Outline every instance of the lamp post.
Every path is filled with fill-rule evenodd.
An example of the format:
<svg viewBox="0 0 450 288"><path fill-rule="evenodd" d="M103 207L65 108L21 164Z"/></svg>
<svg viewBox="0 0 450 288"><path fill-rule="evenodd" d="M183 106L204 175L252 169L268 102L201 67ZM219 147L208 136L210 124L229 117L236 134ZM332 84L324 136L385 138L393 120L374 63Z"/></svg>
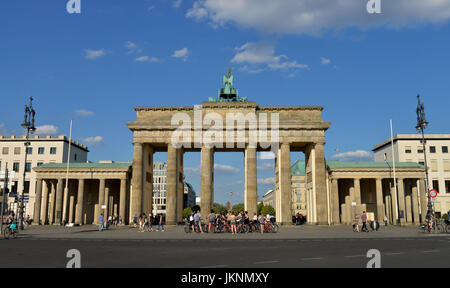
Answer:
<svg viewBox="0 0 450 288"><path fill-rule="evenodd" d="M418 106L416 110L417 118L417 123L416 130L422 134L422 141L424 157L425 173L426 178L425 179L426 185L426 189L425 193L427 193L428 205L428 209L427 213L433 212L432 201L431 203L431 198L428 192L430 188L429 186L427 161L426 154L426 150L425 143L426 145L424 134L424 129L430 124L426 121L424 107L424 103L420 101L420 95L417 96L418 102Z"/></svg>
<svg viewBox="0 0 450 288"><path fill-rule="evenodd" d="M34 132L36 130L35 125L35 111L32 106L33 97L30 97L30 102L29 106L25 106L24 122L20 125L27 130L25 145L25 158L23 174L23 179L22 190L18 200L18 204L19 212L18 214L19 218L19 227L22 231L24 228L23 224L24 214L24 202L25 182L26 168L27 162L28 148L30 145L29 138L29 134Z"/></svg>

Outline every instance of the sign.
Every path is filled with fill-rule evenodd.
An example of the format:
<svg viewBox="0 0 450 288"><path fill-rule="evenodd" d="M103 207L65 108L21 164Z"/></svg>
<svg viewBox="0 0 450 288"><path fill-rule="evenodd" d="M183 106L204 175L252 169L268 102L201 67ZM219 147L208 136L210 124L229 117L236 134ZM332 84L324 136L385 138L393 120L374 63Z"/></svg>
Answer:
<svg viewBox="0 0 450 288"><path fill-rule="evenodd" d="M102 205L101 208L102 209L106 209L107 208L106 205Z"/></svg>
<svg viewBox="0 0 450 288"><path fill-rule="evenodd" d="M431 202L433 203L437 202L437 198L431 198Z"/></svg>
<svg viewBox="0 0 450 288"><path fill-rule="evenodd" d="M432 190L428 190L430 191L428 192L430 197L432 198L436 198L438 193L437 192L435 189L430 189Z"/></svg>
<svg viewBox="0 0 450 288"><path fill-rule="evenodd" d="M352 202L352 206L356 206L356 202Z"/></svg>

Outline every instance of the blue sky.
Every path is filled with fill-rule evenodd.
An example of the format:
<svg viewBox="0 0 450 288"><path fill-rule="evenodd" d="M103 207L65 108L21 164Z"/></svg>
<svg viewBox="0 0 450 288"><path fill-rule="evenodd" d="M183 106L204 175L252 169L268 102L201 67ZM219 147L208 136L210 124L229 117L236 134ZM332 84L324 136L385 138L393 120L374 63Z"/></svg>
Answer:
<svg viewBox="0 0 450 288"><path fill-rule="evenodd" d="M348 153L350 160L366 160L373 146L389 137L389 118L393 117L394 133L415 133L416 93L422 94L430 124L427 133L449 133L450 49L450 1L424 1L414 0L382 1L382 14L368 14L363 0L349 0L346 7L336 1L286 0L282 1L260 0L204 0L200 1L142 0L82 0L82 14L69 14L66 10L66 0L48 0L32 1L17 0L0 2L0 98L3 104L0 119L0 135L22 134L20 124L23 119L23 108L31 95L35 98L36 120L42 134L68 134L70 118L74 120L74 138L88 145L90 149L89 160L132 160L131 133L124 123L135 120L134 106L191 106L207 100L209 96L216 97L226 67L234 67L235 83L241 94L263 106L324 106L323 119L333 123L326 135L326 159L345 159L338 153ZM234 191L234 201L239 202L243 200L243 153L216 153L215 200L223 203L227 202L230 189ZM272 160L259 160L260 196L272 187ZM200 193L200 181L196 171L200 163L200 153L187 153L184 166L192 173L187 178ZM155 160L165 160L165 153L158 153ZM303 156L292 153L292 162Z"/></svg>

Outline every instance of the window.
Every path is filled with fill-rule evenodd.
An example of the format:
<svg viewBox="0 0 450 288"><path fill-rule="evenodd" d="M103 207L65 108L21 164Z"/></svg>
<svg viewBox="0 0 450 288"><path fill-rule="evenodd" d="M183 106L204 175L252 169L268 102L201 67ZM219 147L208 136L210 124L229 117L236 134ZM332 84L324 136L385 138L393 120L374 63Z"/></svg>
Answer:
<svg viewBox="0 0 450 288"><path fill-rule="evenodd" d="M39 147L38 150L38 154L44 154L45 150L45 148L43 147Z"/></svg>
<svg viewBox="0 0 450 288"><path fill-rule="evenodd" d="M437 172L438 170L437 160L431 160L431 171L433 172Z"/></svg>
<svg viewBox="0 0 450 288"><path fill-rule="evenodd" d="M442 146L442 153L448 153L448 146Z"/></svg>
<svg viewBox="0 0 450 288"><path fill-rule="evenodd" d="M43 162L39 162L38 161L37 166L43 165Z"/></svg>
<svg viewBox="0 0 450 288"><path fill-rule="evenodd" d="M439 182L438 180L434 180L432 181L433 189L436 190L439 194Z"/></svg>
<svg viewBox="0 0 450 288"><path fill-rule="evenodd" d="M0 172L1 170L2 164L1 166L2 162L0 160Z"/></svg>
<svg viewBox="0 0 450 288"><path fill-rule="evenodd" d="M436 153L436 147L434 146L430 146L430 153Z"/></svg>
<svg viewBox="0 0 450 288"><path fill-rule="evenodd" d="M405 146L405 153L409 153L407 154L411 153L411 146Z"/></svg>
<svg viewBox="0 0 450 288"><path fill-rule="evenodd" d="M77 158L77 154L74 154L74 159L76 162Z"/></svg>
<svg viewBox="0 0 450 288"><path fill-rule="evenodd" d="M419 161L418 163L424 166L425 166L425 162L422 160L423 161Z"/></svg>
<svg viewBox="0 0 450 288"><path fill-rule="evenodd" d="M8 155L9 153L9 148L7 147L3 147L2 152L3 155Z"/></svg>
<svg viewBox="0 0 450 288"><path fill-rule="evenodd" d="M21 151L20 147L15 147L14 150L14 154L16 155L20 155L20 149Z"/></svg>
<svg viewBox="0 0 450 288"><path fill-rule="evenodd" d="M443 160L444 171L446 172L450 172L450 160Z"/></svg>
<svg viewBox="0 0 450 288"><path fill-rule="evenodd" d="M423 146L418 146L417 149L417 153L420 153L418 154L423 153Z"/></svg>
<svg viewBox="0 0 450 288"><path fill-rule="evenodd" d="M18 172L19 172L19 162L14 162L13 165L13 171Z"/></svg>
<svg viewBox="0 0 450 288"><path fill-rule="evenodd" d="M26 150L27 155L28 154L32 154L33 148L31 147L27 147Z"/></svg>
<svg viewBox="0 0 450 288"><path fill-rule="evenodd" d="M56 154L56 147L51 147L50 150L50 154Z"/></svg>
<svg viewBox="0 0 450 288"><path fill-rule="evenodd" d="M27 162L25 166L25 172L31 172L31 167L32 163L28 162Z"/></svg>
<svg viewBox="0 0 450 288"><path fill-rule="evenodd" d="M445 183L445 185L446 193L450 193L450 180L446 180Z"/></svg>

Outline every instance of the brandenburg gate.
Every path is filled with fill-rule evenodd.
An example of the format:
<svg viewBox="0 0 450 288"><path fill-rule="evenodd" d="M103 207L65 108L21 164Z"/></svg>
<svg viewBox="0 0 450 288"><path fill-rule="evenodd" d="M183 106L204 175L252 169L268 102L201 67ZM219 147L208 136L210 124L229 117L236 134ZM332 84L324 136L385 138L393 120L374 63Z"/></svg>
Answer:
<svg viewBox="0 0 450 288"><path fill-rule="evenodd" d="M183 153L188 152L201 152L201 211L203 215L208 214L214 203L214 152L244 152L245 182L244 201L246 210L251 215L257 212L257 151L272 151L275 155L275 175L279 184L275 197L275 207L278 223L291 223L291 168L290 152L304 152L306 161L306 188L312 190L316 201L317 224L328 225L327 186L327 171L324 154L325 134L331 123L323 121L321 113L324 107L263 107L238 96L236 88L231 88L233 77L230 70L223 80L225 88L220 89L218 98L192 107L135 107L137 119L127 124L133 135L134 152L133 156L129 219L143 212L148 215L152 212L153 192L153 156L155 152L167 152L167 182L166 223L171 224L182 222L183 176Z"/></svg>

